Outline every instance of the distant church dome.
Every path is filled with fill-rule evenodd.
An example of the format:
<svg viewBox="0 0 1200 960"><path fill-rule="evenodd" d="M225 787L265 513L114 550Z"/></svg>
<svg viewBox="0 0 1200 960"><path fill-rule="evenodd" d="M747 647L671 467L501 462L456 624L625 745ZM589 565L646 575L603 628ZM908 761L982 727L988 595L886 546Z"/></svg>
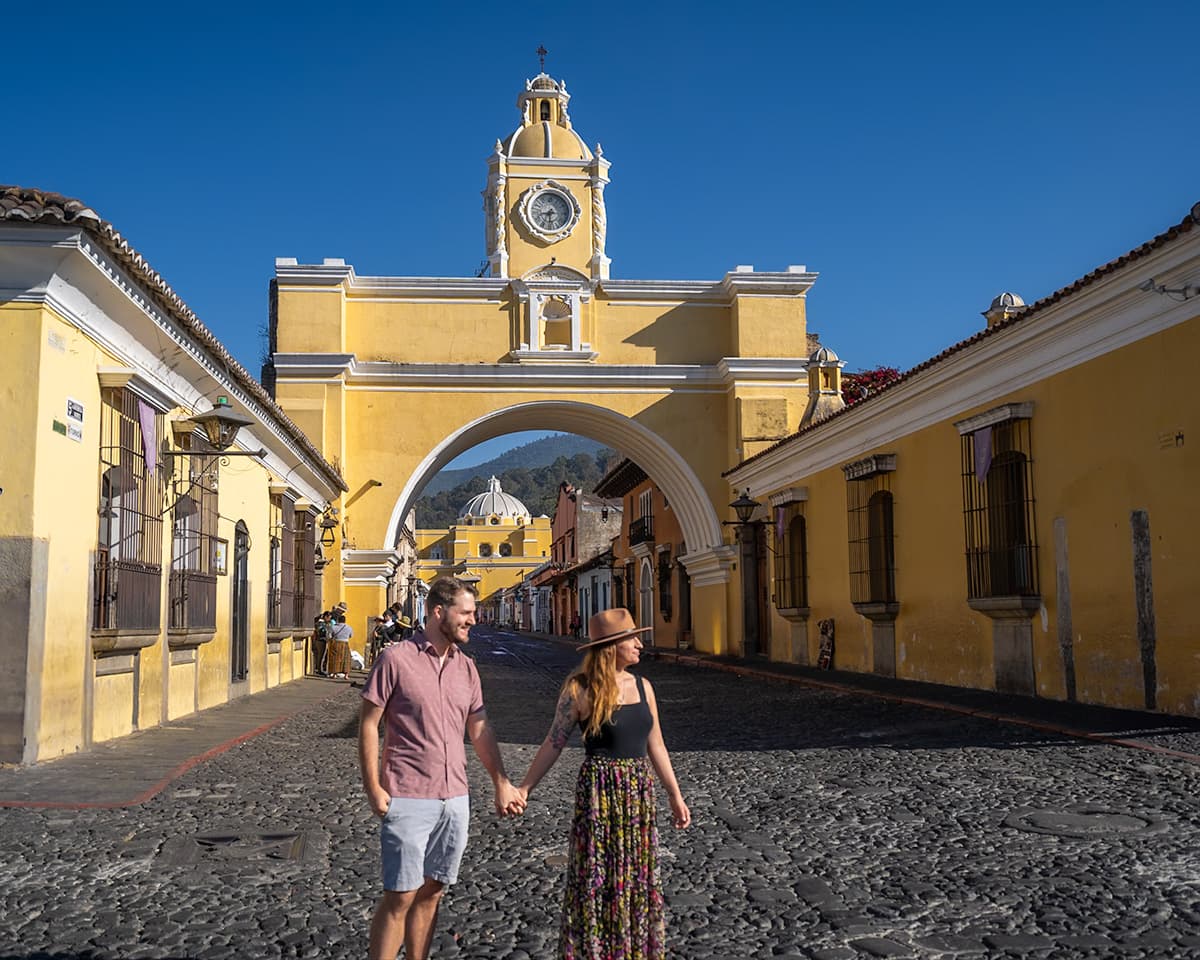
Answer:
<svg viewBox="0 0 1200 960"><path fill-rule="evenodd" d="M821 346L809 357L809 363L839 363L840 359L834 351L827 347Z"/></svg>
<svg viewBox="0 0 1200 960"><path fill-rule="evenodd" d="M488 482L488 490L471 498L460 513L460 519L484 518L495 517L514 520L519 519L530 520L529 510L520 500L502 491L500 481L493 475Z"/></svg>

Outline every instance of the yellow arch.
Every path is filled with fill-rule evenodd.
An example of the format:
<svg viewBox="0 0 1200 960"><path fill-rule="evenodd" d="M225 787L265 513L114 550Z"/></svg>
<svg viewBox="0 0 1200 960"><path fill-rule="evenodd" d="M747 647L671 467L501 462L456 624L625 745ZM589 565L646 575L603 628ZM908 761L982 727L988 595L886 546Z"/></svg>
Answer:
<svg viewBox="0 0 1200 960"><path fill-rule="evenodd" d="M638 464L664 490L677 516L689 554L705 553L722 547L721 524L697 475L679 453L658 435L633 419L593 404L565 401L533 401L495 410L467 424L445 438L423 459L409 478L394 507L387 526L383 550L395 547L403 520L426 483L457 456L479 443L507 433L528 430L557 430L581 435L614 447Z"/></svg>

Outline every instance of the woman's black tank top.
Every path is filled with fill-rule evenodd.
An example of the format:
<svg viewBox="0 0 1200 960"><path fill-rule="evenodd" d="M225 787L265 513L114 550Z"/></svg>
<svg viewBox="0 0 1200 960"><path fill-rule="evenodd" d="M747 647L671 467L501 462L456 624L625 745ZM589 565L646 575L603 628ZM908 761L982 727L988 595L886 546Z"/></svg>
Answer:
<svg viewBox="0 0 1200 960"><path fill-rule="evenodd" d="M652 717L641 677L635 676L640 700L636 703L618 705L610 721L602 725L597 736L584 735L584 744L587 756L595 756L613 759L634 759L646 757L648 737L653 725ZM580 726L584 728L582 720Z"/></svg>

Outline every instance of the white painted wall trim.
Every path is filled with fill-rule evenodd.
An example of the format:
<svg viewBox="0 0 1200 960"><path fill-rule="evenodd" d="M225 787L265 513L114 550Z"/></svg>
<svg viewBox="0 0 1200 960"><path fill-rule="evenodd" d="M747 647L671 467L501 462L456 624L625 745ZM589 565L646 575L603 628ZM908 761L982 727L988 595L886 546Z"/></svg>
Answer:
<svg viewBox="0 0 1200 960"><path fill-rule="evenodd" d="M1032 417L1034 405L1032 402L1008 403L963 420L953 423L960 435L971 433L982 428L999 424L1015 419L1028 419Z"/></svg>
<svg viewBox="0 0 1200 960"><path fill-rule="evenodd" d="M965 347L953 356L922 371L887 392L887 401L861 404L729 473L730 485L761 492L782 488L813 474L861 456L864 452L940 423L950 424L969 410L992 403L1064 371L1196 318L1195 301L1178 302L1138 287L1151 277L1177 287L1200 279L1200 234L1194 231L1177 243L1171 244L1049 306L1030 319Z"/></svg>
<svg viewBox="0 0 1200 960"><path fill-rule="evenodd" d="M351 387L441 387L452 389L517 387L526 391L549 388L570 388L584 393L599 388L651 388L663 390L699 386L717 388L743 383L799 385L807 383L806 361L801 358L723 358L716 364L586 364L553 361L553 352L538 350L536 366L501 364L394 363L383 361L359 361L354 354L317 354L277 353L274 358L275 372L280 383L340 379Z"/></svg>
<svg viewBox="0 0 1200 960"><path fill-rule="evenodd" d="M12 291L9 300L43 304L113 355L120 367L136 370L141 385L161 403L198 413L211 408L211 395L226 394L258 422L240 430L235 446L243 450L268 449L264 463L273 473L290 475L309 499L323 503L338 492L310 465L308 455L272 421L266 410L229 376L204 347L160 309L143 288L120 267L84 230L63 228L0 227L0 241L14 254L0 263L0 288Z"/></svg>

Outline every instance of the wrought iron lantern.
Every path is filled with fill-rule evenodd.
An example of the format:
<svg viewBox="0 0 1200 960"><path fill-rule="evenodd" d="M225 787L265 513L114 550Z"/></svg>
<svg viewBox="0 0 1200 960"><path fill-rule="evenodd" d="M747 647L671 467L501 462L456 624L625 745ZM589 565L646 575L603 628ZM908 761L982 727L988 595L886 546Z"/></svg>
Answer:
<svg viewBox="0 0 1200 960"><path fill-rule="evenodd" d="M212 408L204 413L192 415L189 419L202 428L209 442L216 451L224 452L231 446L241 427L254 423L253 418L232 408L226 396L218 396Z"/></svg>
<svg viewBox="0 0 1200 960"><path fill-rule="evenodd" d="M730 504L737 517L737 522L741 524L749 524L754 513L761 505L760 503L749 496L749 488Z"/></svg>
<svg viewBox="0 0 1200 960"><path fill-rule="evenodd" d="M331 547L335 545L336 541L335 531L339 524L337 517L338 510L333 507L328 507L320 521L320 526L322 530L319 543L324 547Z"/></svg>

